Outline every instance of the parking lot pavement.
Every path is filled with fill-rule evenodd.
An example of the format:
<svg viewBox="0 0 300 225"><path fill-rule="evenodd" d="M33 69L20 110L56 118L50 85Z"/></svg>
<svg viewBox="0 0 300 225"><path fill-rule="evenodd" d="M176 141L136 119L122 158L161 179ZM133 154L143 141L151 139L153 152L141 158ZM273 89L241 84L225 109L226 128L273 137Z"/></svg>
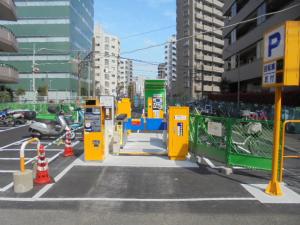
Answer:
<svg viewBox="0 0 300 225"><path fill-rule="evenodd" d="M0 131L0 141L1 145L0 150L0 174L1 178L0 185L0 197L15 196L12 190L13 184L13 173L20 170L20 163L19 154L22 143L30 138L27 131L28 126L21 126L13 129L9 129ZM56 175L66 166L70 163L75 160L75 157L67 159L63 158L62 155L64 148L64 140L57 140L57 138L45 138L40 141L45 146L46 152L46 156L48 160L51 174ZM33 163L36 159L37 155L37 144L28 144L25 150L25 164L27 169L32 169ZM79 141L75 141L73 144L76 150L75 153L80 155L82 146ZM51 170L52 164L57 166ZM35 191L39 190L40 187L35 187ZM56 162L59 158L61 162ZM80 135L78 135L78 136L80 140Z"/></svg>

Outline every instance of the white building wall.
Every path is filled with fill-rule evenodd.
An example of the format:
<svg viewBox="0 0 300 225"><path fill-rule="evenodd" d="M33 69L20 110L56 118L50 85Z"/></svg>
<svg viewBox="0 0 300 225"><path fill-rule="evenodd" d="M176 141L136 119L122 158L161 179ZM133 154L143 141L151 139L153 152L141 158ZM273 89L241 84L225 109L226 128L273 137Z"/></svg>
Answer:
<svg viewBox="0 0 300 225"><path fill-rule="evenodd" d="M176 48L176 37L174 34L168 41L168 42L165 46L165 60L166 68L165 66L166 72L166 74L167 86L170 93L174 87L174 86L176 79L177 74L176 73L176 65L177 61Z"/></svg>
<svg viewBox="0 0 300 225"><path fill-rule="evenodd" d="M128 96L128 89L129 85L132 81L133 74L132 61L130 60L125 59L121 59L119 62L119 63L118 82L121 89L120 91L120 95L126 97L124 96Z"/></svg>
<svg viewBox="0 0 300 225"><path fill-rule="evenodd" d="M95 82L96 92L100 95L110 95L117 96L118 72L119 61L120 53L120 42L118 37L108 34L104 32L100 25L96 25L94 35L94 40L95 42L94 47L95 55L94 53L95 60L94 58L95 64Z"/></svg>

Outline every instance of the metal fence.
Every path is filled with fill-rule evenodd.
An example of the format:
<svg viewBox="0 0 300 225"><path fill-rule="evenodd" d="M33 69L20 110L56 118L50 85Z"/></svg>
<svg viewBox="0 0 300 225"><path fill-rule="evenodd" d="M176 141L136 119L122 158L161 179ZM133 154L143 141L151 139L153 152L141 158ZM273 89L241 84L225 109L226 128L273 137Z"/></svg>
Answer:
<svg viewBox="0 0 300 225"><path fill-rule="evenodd" d="M262 121L239 119L231 118L196 115L191 115L190 122L190 133L191 151L201 156L208 157L221 162L225 163L229 166L238 166L255 169L271 170L272 164L273 140L273 122L269 121Z"/></svg>
<svg viewBox="0 0 300 225"><path fill-rule="evenodd" d="M48 108L49 104L45 103L39 103L35 104L29 103L1 103L0 106L0 110L8 109L15 110L19 109L20 110L33 110L37 112L38 113L44 114L48 114ZM66 113L71 113L73 112L76 105L72 103L73 104L56 104Z"/></svg>

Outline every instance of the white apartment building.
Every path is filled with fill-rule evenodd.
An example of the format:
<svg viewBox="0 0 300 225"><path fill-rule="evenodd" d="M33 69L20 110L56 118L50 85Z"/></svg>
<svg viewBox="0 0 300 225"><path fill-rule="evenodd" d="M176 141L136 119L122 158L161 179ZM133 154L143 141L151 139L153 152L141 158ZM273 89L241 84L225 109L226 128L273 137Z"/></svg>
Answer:
<svg viewBox="0 0 300 225"><path fill-rule="evenodd" d="M217 29L224 26L224 19L222 11L224 0L177 0L177 41L177 55L177 68L176 91L176 97L181 101L185 101L199 99L206 97L209 93L216 92L220 92L220 85L222 74L224 70L223 66L224 62L222 58L224 42L222 35L222 29Z"/></svg>
<svg viewBox="0 0 300 225"><path fill-rule="evenodd" d="M166 64L164 63L162 63L158 65L158 70L157 79L167 79L166 68Z"/></svg>
<svg viewBox="0 0 300 225"><path fill-rule="evenodd" d="M168 42L165 46L165 63L166 67L165 68L166 76L168 91L169 95L172 95L173 91L175 87L176 75L176 64L177 60L176 51L176 37L177 36L173 35L172 36L168 41Z"/></svg>
<svg viewBox="0 0 300 225"><path fill-rule="evenodd" d="M120 59L119 63L118 80L118 86L119 96L124 96L122 97L128 96L128 88L130 84L133 80L133 64L131 60L125 59Z"/></svg>
<svg viewBox="0 0 300 225"><path fill-rule="evenodd" d="M100 25L96 25L94 33L94 59L95 87L97 95L110 95L117 96L118 78L118 72L120 52L120 42L118 37L108 34L104 32Z"/></svg>

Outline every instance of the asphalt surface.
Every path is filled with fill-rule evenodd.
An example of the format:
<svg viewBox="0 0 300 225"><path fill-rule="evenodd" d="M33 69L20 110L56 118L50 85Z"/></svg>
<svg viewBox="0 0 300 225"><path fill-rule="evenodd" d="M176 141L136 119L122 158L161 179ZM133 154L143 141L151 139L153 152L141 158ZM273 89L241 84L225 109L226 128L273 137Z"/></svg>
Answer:
<svg viewBox="0 0 300 225"><path fill-rule="evenodd" d="M140 224L151 225L156 224L177 225L196 224L213 225L217 224L226 225L261 225L300 225L300 204L262 204L241 187L240 183L266 183L270 177L269 172L238 170L232 175L228 176L222 174L203 165L198 168L171 168L117 167L78 166L74 165L65 175L43 194L41 198L56 198L56 201L2 201L1 198L30 198L40 192L46 186L35 186L33 190L25 194L16 195L12 188L0 193L0 225L14 225L23 224L38 225L42 224L79 225L107 224L126 225ZM75 147L76 157L65 158L60 154L49 164L51 176L56 177L70 165L82 154L82 142ZM26 136L26 128L22 127L14 130L0 133L0 145L5 146L22 139ZM193 202L181 201L167 202L163 201L153 202L141 201L127 202L129 201L91 200L94 198L120 198L155 199L206 198L206 200ZM287 171L285 177L293 176L293 180L285 178L296 191L299 183L299 161L294 160L286 163ZM0 158L15 158L21 143L17 143L0 150ZM19 166L17 160L0 160L0 171L6 168L17 170ZM49 160L63 150L63 145L53 145L45 150ZM0 173L0 188L12 179L12 173ZM60 198L90 198L90 200L84 200L80 201L59 199ZM34 155L34 149L25 153L29 161ZM53 140L43 140L46 146ZM236 198L241 200L232 200L228 198Z"/></svg>

